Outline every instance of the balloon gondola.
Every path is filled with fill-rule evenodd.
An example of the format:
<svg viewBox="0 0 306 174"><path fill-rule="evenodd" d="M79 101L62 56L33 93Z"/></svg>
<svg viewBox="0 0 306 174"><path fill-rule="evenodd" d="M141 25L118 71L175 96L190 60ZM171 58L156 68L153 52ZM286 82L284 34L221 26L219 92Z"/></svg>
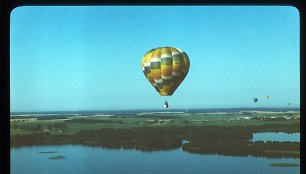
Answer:
<svg viewBox="0 0 306 174"><path fill-rule="evenodd" d="M167 100L166 100L164 104L164 108L168 108L169 106Z"/></svg>

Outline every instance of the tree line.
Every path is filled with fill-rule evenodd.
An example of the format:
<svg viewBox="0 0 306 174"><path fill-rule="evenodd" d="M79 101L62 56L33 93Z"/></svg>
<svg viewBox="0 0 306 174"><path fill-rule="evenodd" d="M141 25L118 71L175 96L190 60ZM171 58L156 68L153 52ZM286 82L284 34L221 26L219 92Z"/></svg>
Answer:
<svg viewBox="0 0 306 174"><path fill-rule="evenodd" d="M77 144L118 149L122 148L127 149L135 149L143 151L152 151L176 149L182 147L183 150L190 153L211 154L229 155L236 156L245 156L249 155L253 156L274 157L288 157L299 158L300 153L281 153L284 151L299 152L300 143L288 142L251 142L253 130L258 131L257 128L251 127L228 127L220 129L218 126L207 126L209 127L194 126L186 127L170 126L168 127L139 127L124 129L103 128L98 130L82 130L74 134L68 135L63 134L57 135L53 135L48 132L37 132L26 135L18 135L11 137L11 146L14 147L38 145ZM272 128L267 125L264 129L272 130ZM187 140L189 143L182 143L183 140Z"/></svg>

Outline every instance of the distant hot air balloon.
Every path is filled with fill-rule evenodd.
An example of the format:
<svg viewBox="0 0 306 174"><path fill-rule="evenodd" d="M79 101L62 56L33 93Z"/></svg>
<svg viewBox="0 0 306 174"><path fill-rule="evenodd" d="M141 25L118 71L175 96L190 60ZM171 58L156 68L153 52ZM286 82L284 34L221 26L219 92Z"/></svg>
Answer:
<svg viewBox="0 0 306 174"><path fill-rule="evenodd" d="M253 101L256 103L258 100L258 98L253 98Z"/></svg>
<svg viewBox="0 0 306 174"><path fill-rule="evenodd" d="M182 82L185 78L189 70L190 64L189 59L186 53L178 48L170 47L160 47L149 50L143 57L142 62L142 68L143 72L147 79L161 96L171 96Z"/></svg>

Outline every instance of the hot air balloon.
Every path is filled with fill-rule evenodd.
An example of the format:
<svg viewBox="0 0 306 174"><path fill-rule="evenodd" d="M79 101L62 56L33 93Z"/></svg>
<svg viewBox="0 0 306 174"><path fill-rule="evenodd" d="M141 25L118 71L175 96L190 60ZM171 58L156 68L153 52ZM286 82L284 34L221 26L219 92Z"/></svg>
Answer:
<svg viewBox="0 0 306 174"><path fill-rule="evenodd" d="M256 103L258 100L258 98L253 98L253 101Z"/></svg>
<svg viewBox="0 0 306 174"><path fill-rule="evenodd" d="M189 59L186 53L178 48L170 47L160 47L149 50L143 57L142 60L142 69L145 76L155 89L161 96L171 96L179 86L185 78L189 70L190 64Z"/></svg>

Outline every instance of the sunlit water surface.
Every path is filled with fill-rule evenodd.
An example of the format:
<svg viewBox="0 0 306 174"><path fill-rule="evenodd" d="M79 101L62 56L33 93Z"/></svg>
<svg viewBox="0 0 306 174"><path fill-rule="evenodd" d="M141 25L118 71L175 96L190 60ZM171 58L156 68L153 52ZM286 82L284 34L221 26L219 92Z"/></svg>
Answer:
<svg viewBox="0 0 306 174"><path fill-rule="evenodd" d="M263 133L255 133L254 132L252 141L265 141L263 142L269 141L286 142L286 141L293 142L300 142L300 133L290 133L292 134L281 132L276 133L274 132L265 132Z"/></svg>

